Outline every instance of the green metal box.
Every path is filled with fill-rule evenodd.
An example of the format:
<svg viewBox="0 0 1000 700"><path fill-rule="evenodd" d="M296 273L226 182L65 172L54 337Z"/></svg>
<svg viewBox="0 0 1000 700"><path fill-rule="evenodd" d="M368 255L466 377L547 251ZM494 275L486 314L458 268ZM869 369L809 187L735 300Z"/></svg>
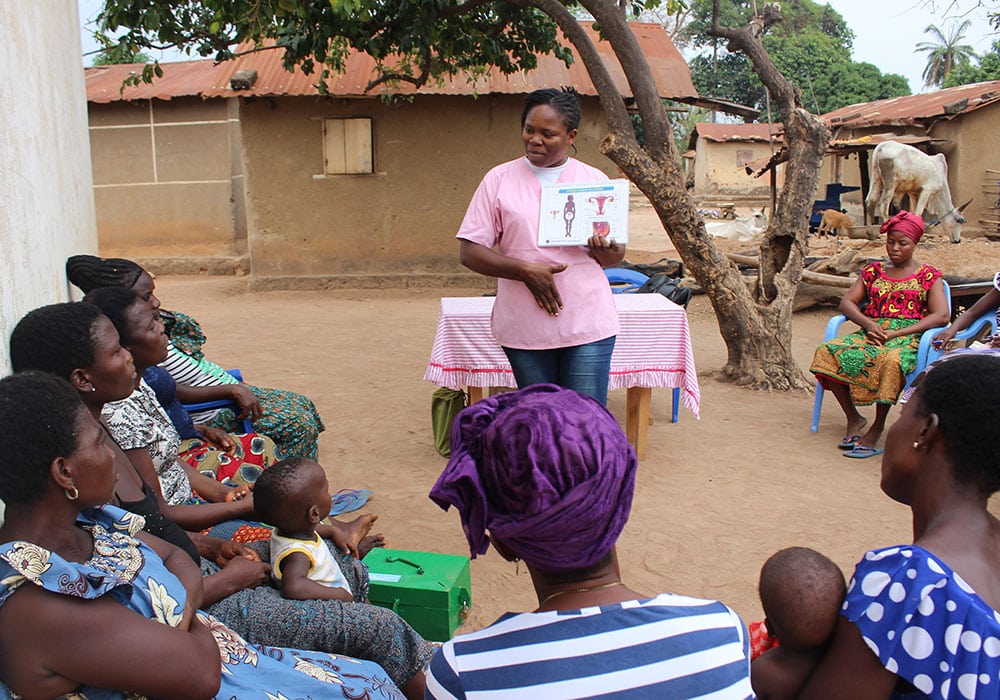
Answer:
<svg viewBox="0 0 1000 700"><path fill-rule="evenodd" d="M375 548L363 560L369 569L370 581L369 602L394 610L426 639L441 642L449 640L465 619L471 606L470 559L464 556L379 548Z"/></svg>

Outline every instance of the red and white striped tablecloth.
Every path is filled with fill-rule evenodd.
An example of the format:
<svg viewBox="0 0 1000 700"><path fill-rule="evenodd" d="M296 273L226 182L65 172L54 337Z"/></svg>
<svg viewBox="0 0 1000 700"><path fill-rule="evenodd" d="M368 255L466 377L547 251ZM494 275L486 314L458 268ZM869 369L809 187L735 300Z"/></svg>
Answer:
<svg viewBox="0 0 1000 700"><path fill-rule="evenodd" d="M667 388L681 387L682 402L695 416L699 415L700 393L691 345L689 327L685 310L659 294L619 294L614 296L621 326L612 358L609 383L610 390L632 387ZM516 386L509 362L492 334L490 323L494 297L446 297L441 299L441 308L436 335L424 379L438 385L457 389L467 387Z"/></svg>

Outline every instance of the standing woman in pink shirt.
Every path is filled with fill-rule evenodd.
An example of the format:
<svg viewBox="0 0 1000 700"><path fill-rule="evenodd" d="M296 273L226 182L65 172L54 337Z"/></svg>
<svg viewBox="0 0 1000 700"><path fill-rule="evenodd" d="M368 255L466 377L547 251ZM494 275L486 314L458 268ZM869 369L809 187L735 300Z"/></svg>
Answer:
<svg viewBox="0 0 1000 700"><path fill-rule="evenodd" d="M612 293L603 269L621 263L626 246L599 234L592 235L585 246L541 248L537 245L542 184L590 182L608 179L602 171L567 156L579 131L580 105L575 91L542 88L527 95L521 118L521 133L526 155L495 167L487 173L474 194L459 231L462 264L475 272L499 278L491 329L509 359L519 388L538 383L552 383L573 389L606 403L610 363L619 324Z"/></svg>

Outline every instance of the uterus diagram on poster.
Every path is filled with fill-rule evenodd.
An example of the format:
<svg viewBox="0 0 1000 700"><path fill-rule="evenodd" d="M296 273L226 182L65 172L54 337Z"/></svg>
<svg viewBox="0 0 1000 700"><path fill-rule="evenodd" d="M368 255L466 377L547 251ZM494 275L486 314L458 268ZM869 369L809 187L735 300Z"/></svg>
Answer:
<svg viewBox="0 0 1000 700"><path fill-rule="evenodd" d="M542 186L538 246L543 247L576 246L585 245L591 236L598 234L623 244L628 243L629 181L623 179L578 183L555 183Z"/></svg>

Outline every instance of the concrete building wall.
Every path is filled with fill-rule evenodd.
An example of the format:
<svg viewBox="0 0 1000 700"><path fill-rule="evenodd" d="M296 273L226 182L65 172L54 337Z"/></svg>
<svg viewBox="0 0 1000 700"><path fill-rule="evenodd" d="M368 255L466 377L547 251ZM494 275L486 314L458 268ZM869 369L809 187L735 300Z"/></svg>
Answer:
<svg viewBox="0 0 1000 700"><path fill-rule="evenodd" d="M415 274L453 274L461 271L454 236L480 178L494 165L524 155L519 133L522 98L515 96L453 97L417 96L411 101L388 105L378 100L323 100L299 98L245 100L241 108L249 235L252 270L255 277ZM374 173L359 175L323 175L323 118L368 117L373 120ZM597 150L607 128L596 100L585 100L577 156L614 176L618 169Z"/></svg>
<svg viewBox="0 0 1000 700"><path fill-rule="evenodd" d="M996 121L1000 116L1000 105L994 104L970 113L952 121L938 123L931 134L935 137L948 139L950 144L941 150L946 156L949 166L949 183L954 205L960 205L970 199L972 203L962 212L968 222L962 230L983 229L997 231L997 224L982 224L983 219L996 221L998 212L993 206L997 200L997 183L1000 179L1000 136L997 131Z"/></svg>
<svg viewBox="0 0 1000 700"><path fill-rule="evenodd" d="M147 260L170 258L175 270L177 260L248 255L252 272L258 278L344 275L447 274L461 273L454 236L475 187L490 167L523 154L520 136L521 96L450 97L424 95L389 105L378 99L325 99L310 97L157 100L90 105L90 132L101 254ZM324 175L324 118L366 117L373 119L374 174ZM618 168L597 150L607 128L597 99L585 97L580 135L576 143L579 157L615 176Z"/></svg>
<svg viewBox="0 0 1000 700"><path fill-rule="evenodd" d="M243 203L242 161L239 156L239 121L236 100L181 98L169 101L155 100L90 104L90 138L93 154L93 177L102 255L147 258L161 256L205 256L228 257L246 254L246 233Z"/></svg>
<svg viewBox="0 0 1000 700"><path fill-rule="evenodd" d="M69 299L69 291L63 268L69 254L96 252L97 241L87 126L87 117L77 5L76 0L3 0L0 4L0 25L7 30L0 46L0 148L0 191L3 199L0 212L0 375L9 372L8 340L12 327L27 311L42 305Z"/></svg>
<svg viewBox="0 0 1000 700"><path fill-rule="evenodd" d="M722 142L699 138L697 142L694 163L694 195L709 195L748 195L769 196L769 181L767 177L755 178L747 174L744 166L750 162L769 157L773 151L768 143L757 141L744 141Z"/></svg>

